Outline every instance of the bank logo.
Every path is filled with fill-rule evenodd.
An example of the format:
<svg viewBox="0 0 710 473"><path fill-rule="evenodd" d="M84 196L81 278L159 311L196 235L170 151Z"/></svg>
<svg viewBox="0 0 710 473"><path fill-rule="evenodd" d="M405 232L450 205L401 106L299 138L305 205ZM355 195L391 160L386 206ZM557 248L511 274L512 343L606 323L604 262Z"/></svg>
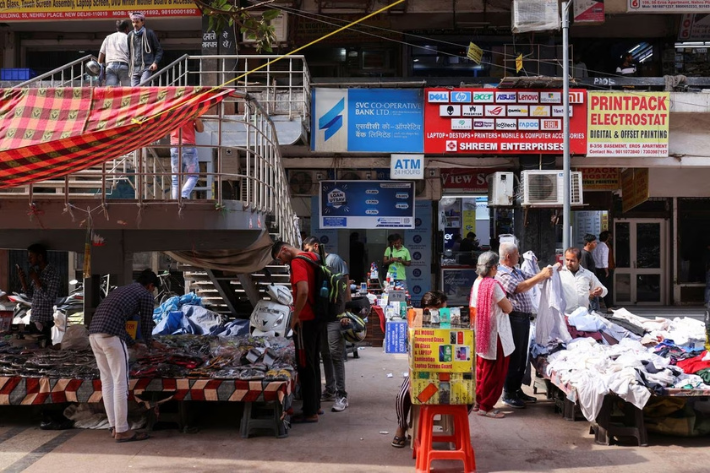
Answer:
<svg viewBox="0 0 710 473"><path fill-rule="evenodd" d="M448 152L456 152L458 149L458 144L456 140L447 140L446 143L445 147L446 147L445 151Z"/></svg>
<svg viewBox="0 0 710 473"><path fill-rule="evenodd" d="M471 91L452 91L451 94L451 103L471 103Z"/></svg>
<svg viewBox="0 0 710 473"><path fill-rule="evenodd" d="M343 113L345 106L345 98L343 98L332 108L322 116L319 118L318 125L319 130L325 130L325 134L324 141L327 141L341 129L343 125Z"/></svg>
<svg viewBox="0 0 710 473"><path fill-rule="evenodd" d="M427 103L449 103L449 91L428 91L427 98Z"/></svg>

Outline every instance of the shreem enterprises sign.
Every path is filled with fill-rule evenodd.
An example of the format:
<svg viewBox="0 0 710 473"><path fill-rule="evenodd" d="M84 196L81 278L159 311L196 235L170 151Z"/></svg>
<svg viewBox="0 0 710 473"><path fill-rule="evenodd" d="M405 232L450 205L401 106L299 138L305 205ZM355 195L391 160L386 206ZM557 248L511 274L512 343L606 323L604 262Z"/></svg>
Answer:
<svg viewBox="0 0 710 473"><path fill-rule="evenodd" d="M425 89L425 153L438 154L538 154L542 153L561 154L563 150L562 124L564 115L561 90L541 90L453 89ZM569 95L570 101L570 151L574 154L584 154L586 150L586 90L571 90Z"/></svg>
<svg viewBox="0 0 710 473"><path fill-rule="evenodd" d="M588 123L588 143L587 156L596 157L668 157L668 148L670 94L666 92L641 92L627 93L589 92Z"/></svg>

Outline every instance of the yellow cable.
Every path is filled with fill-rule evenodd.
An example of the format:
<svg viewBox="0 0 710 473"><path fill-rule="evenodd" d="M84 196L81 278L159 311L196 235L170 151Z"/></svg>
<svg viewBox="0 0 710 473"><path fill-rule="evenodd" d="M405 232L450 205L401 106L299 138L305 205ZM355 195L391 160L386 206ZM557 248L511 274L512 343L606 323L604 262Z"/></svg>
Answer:
<svg viewBox="0 0 710 473"><path fill-rule="evenodd" d="M397 1L348 24L338 29L312 41L309 43L274 59L263 64L249 71L218 86L214 86L209 92L212 92L233 82L241 79L252 73L267 67L284 58L294 54L323 40L352 27L397 5L407 1L405 0L397 0ZM141 124L150 119L171 111L178 108L178 105L143 120L132 119L132 123Z"/></svg>

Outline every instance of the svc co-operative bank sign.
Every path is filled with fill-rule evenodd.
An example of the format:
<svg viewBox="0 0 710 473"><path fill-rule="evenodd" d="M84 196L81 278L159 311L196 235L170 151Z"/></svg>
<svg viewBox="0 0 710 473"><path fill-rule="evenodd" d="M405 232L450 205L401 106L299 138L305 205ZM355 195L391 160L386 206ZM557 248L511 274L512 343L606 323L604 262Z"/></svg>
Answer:
<svg viewBox="0 0 710 473"><path fill-rule="evenodd" d="M393 153L422 153L424 146L424 111L422 90L387 89L335 89L317 88L313 90L312 130L311 147L313 151L326 152L370 152Z"/></svg>

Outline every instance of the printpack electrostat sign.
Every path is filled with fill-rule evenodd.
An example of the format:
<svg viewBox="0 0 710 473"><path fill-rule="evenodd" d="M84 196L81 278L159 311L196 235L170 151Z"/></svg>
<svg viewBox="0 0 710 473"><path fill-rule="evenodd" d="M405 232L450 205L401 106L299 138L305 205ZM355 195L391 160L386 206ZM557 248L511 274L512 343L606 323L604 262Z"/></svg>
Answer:
<svg viewBox="0 0 710 473"><path fill-rule="evenodd" d="M535 90L460 89L425 89L425 153L438 154L561 154L563 150L563 128L564 108L562 104L562 91L555 89ZM570 153L583 155L586 151L586 91L572 89L570 93Z"/></svg>

